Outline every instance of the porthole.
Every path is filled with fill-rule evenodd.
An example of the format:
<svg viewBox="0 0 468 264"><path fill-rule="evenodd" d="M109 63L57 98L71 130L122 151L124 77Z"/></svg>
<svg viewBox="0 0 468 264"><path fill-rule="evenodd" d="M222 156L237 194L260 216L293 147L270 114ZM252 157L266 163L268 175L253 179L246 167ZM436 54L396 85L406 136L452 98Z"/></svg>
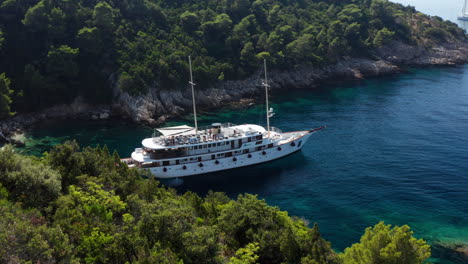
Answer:
<svg viewBox="0 0 468 264"><path fill-rule="evenodd" d="M249 158L252 158L252 155L250 154L249 153L247 157Z"/></svg>
<svg viewBox="0 0 468 264"><path fill-rule="evenodd" d="M200 164L197 166L202 167L204 166L203 163L198 163Z"/></svg>
<svg viewBox="0 0 468 264"><path fill-rule="evenodd" d="M279 152L280 151L283 149L280 147L277 148Z"/></svg>
<svg viewBox="0 0 468 264"><path fill-rule="evenodd" d="M262 155L266 155L267 154L264 150L262 153Z"/></svg>
<svg viewBox="0 0 468 264"><path fill-rule="evenodd" d="M165 166L163 169L163 172L167 172L167 168Z"/></svg>
<svg viewBox="0 0 468 264"><path fill-rule="evenodd" d="M291 146L295 147L293 146L296 146L296 144L297 143L293 142L292 141Z"/></svg>
<svg viewBox="0 0 468 264"><path fill-rule="evenodd" d="M186 171L187 167L185 165L182 167L184 171L185 169Z"/></svg>
<svg viewBox="0 0 468 264"><path fill-rule="evenodd" d="M237 158L233 158L233 161L236 162L237 160Z"/></svg>
<svg viewBox="0 0 468 264"><path fill-rule="evenodd" d="M220 163L217 159L215 162L215 164L219 164Z"/></svg>

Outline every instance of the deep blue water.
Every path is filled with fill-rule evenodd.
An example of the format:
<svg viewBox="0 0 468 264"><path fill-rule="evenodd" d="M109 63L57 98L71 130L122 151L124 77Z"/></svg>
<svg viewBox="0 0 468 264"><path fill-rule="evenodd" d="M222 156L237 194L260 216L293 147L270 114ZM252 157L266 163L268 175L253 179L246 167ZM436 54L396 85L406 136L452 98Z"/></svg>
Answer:
<svg viewBox="0 0 468 264"><path fill-rule="evenodd" d="M417 236L428 240L433 244L468 244L468 66L414 70L402 75L363 81L358 83L334 85L325 85L319 90L299 90L271 96L277 114L272 121L272 125L287 131L309 129L325 125L329 128L314 135L304 147L303 151L278 161L258 166L221 173L184 178L183 184L177 188L181 191L191 190L203 195L209 190L223 191L233 198L242 193L254 193L293 215L318 223L325 238L332 242L333 247L340 250L358 241L365 228L382 220L388 223L398 225L409 224ZM151 129L120 121L94 122L61 121L46 124L28 133L28 147L21 151L31 154L40 154L52 145L67 139L74 138L84 145L107 144L111 150L116 149L122 157L129 156L132 149L139 146L142 139L151 134ZM215 121L242 123L249 122L264 122L262 105L238 109L227 109L203 114L201 123L208 124ZM452 263L443 250L437 249L434 253L436 263ZM189 117L176 122L191 122Z"/></svg>

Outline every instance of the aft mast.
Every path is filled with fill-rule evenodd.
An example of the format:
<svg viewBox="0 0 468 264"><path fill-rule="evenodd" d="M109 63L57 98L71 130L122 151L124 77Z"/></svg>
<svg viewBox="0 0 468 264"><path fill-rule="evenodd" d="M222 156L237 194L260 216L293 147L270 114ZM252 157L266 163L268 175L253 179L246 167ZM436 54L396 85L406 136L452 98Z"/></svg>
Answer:
<svg viewBox="0 0 468 264"><path fill-rule="evenodd" d="M270 113L273 111L270 111L269 106L269 97L268 90L270 86L269 86L268 82L267 71L266 61L264 58L264 64L265 78L263 84L264 88L265 86L266 100L266 106L267 124L267 131L269 135L270 129Z"/></svg>
<svg viewBox="0 0 468 264"><path fill-rule="evenodd" d="M197 135L198 133L198 128L197 119L196 106L194 90L195 83L193 82L192 65L191 61L191 57L189 55L189 60L190 76L190 80L189 82L191 86L192 95L193 107L194 119L195 127L195 131Z"/></svg>
<svg viewBox="0 0 468 264"><path fill-rule="evenodd" d="M465 0L464 3L461 14L460 15L458 18L459 20L463 20L467 21L468 19L468 0Z"/></svg>

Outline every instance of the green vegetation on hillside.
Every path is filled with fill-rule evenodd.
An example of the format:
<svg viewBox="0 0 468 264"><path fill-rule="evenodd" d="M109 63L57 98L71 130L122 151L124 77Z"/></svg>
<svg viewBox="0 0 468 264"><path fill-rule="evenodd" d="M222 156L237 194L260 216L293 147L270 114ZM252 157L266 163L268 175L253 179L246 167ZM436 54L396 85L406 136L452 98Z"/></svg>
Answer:
<svg viewBox="0 0 468 264"><path fill-rule="evenodd" d="M289 69L303 65L319 66L333 63L345 56L371 56L372 50L395 39L414 44L428 38L437 41L465 39L465 33L453 23L429 17L415 11L414 7L406 7L383 0L200 0L118 0L0 0L0 73L4 73L12 82L13 95L0 90L1 98L13 98L13 111L31 111L58 103L68 102L79 96L85 97L89 102L110 101L112 84L118 84L121 89L134 95L144 93L151 87L171 89L187 84L187 55L194 56L194 75L202 88L221 80L245 79L260 64L259 59L267 58L272 67L278 69ZM0 118L8 117L10 101L2 99Z"/></svg>
<svg viewBox="0 0 468 264"><path fill-rule="evenodd" d="M152 178L143 179L137 170L130 169L121 163L117 154L111 155L106 147L88 148L81 149L76 142L69 142L55 147L41 158L21 156L15 153L10 145L0 149L0 232L0 263L228 263L232 264L275 263L307 264L344 263L385 263L415 264L424 262L430 255L430 249L425 241L415 239L408 226L390 228L382 223L367 229L360 242L338 254L332 250L330 243L322 238L317 225L310 229L303 220L293 217L250 194L241 195L235 200L229 199L225 194L211 192L204 198L190 192L179 196L174 190L162 187Z"/></svg>

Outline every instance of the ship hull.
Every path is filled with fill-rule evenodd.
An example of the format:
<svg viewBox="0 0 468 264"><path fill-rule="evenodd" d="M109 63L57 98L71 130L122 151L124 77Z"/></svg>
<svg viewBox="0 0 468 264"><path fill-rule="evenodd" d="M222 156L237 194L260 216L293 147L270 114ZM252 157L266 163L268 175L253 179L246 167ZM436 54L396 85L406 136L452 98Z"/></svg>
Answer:
<svg viewBox="0 0 468 264"><path fill-rule="evenodd" d="M293 133L302 133L304 135L296 139L283 144L277 145L272 148L233 156L194 163L148 168L156 178L175 178L191 176L228 170L261 164L282 158L301 150L304 145L313 133L306 131L302 131L300 132L290 132Z"/></svg>

